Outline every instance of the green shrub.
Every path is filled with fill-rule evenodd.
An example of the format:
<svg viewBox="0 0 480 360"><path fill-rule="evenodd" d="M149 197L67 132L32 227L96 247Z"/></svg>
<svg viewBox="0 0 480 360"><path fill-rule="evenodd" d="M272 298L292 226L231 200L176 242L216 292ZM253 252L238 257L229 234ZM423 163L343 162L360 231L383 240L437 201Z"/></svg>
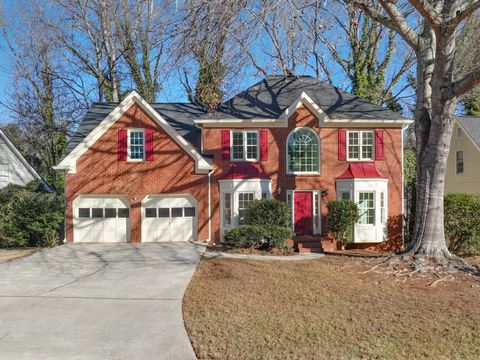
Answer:
<svg viewBox="0 0 480 360"><path fill-rule="evenodd" d="M35 186L35 182L23 187L15 185L10 185L0 190L0 233L0 247L52 246L56 246L59 242L58 235L60 227L64 217L64 198L54 193L45 193L40 186Z"/></svg>
<svg viewBox="0 0 480 360"><path fill-rule="evenodd" d="M268 249L272 249L276 248L282 250L287 247L285 241L289 239L293 234L290 228L278 226L264 226L265 245Z"/></svg>
<svg viewBox="0 0 480 360"><path fill-rule="evenodd" d="M269 250L277 248L283 251L286 247L285 241L291 237L292 231L288 228L277 226L268 226L244 225L239 227L226 231L224 237L225 245L240 248L252 248Z"/></svg>
<svg viewBox="0 0 480 360"><path fill-rule="evenodd" d="M259 247L265 243L265 228L260 226L250 225L244 225L232 229L225 232L224 237L225 244L228 246L244 248L255 248Z"/></svg>
<svg viewBox="0 0 480 360"><path fill-rule="evenodd" d="M280 227L289 228L290 227L291 215L290 211L286 203L282 201L276 200L255 200L250 208L250 221L251 225L266 226L276 226Z"/></svg>
<svg viewBox="0 0 480 360"><path fill-rule="evenodd" d="M449 250L458 255L480 255L480 195L476 194L449 194L445 196L445 215L444 219L446 240L448 244Z"/></svg>
<svg viewBox="0 0 480 360"><path fill-rule="evenodd" d="M352 235L353 225L359 220L358 206L354 201L348 200L336 200L330 201L327 205L328 211L327 219L329 231L333 233L336 240L342 242L342 248L344 248L346 243L352 241Z"/></svg>

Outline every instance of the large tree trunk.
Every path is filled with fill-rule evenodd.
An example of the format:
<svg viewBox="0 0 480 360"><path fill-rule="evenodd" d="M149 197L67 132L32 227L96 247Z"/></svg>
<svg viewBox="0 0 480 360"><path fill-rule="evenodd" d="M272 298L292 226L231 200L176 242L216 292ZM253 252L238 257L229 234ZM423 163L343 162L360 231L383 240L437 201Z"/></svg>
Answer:
<svg viewBox="0 0 480 360"><path fill-rule="evenodd" d="M416 211L413 238L405 254L420 257L425 257L441 261L453 257L447 248L444 229L444 186L447 161L454 120L453 116L457 103L457 99L450 96L448 84L453 89L453 75L452 70L455 39L453 35L442 34L438 37L425 25L422 34L423 41L417 53L418 71L417 78L419 82L417 89L416 123L415 128L417 144L416 154L417 161Z"/></svg>

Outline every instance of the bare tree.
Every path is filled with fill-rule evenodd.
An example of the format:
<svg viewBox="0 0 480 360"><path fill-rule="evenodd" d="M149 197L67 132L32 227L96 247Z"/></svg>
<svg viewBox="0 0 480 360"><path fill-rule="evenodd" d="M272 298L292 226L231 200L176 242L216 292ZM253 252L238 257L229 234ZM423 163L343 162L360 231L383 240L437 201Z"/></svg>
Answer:
<svg viewBox="0 0 480 360"><path fill-rule="evenodd" d="M245 5L246 1L231 0L223 1L191 0L186 2L184 10L184 26L180 31L182 44L180 48L180 54L193 59L196 64L196 81L194 89L190 84L188 73L184 70L184 85L191 101L204 105L207 110L215 110L222 101L224 94L224 81L228 72L234 72L237 68L240 53L235 45L230 40L230 34L242 32L237 29L242 23L239 18L239 14Z"/></svg>
<svg viewBox="0 0 480 360"><path fill-rule="evenodd" d="M55 44L48 35L49 31L43 25L28 16L17 17L11 22L16 25L8 24L3 29L3 36L7 46L6 50L9 55L13 70L13 85L10 90L10 98L2 103L11 113L21 132L24 151L28 159L34 163L39 171L50 184L60 192L63 188L63 177L53 170L52 166L58 163L66 146L68 131L72 124L72 120L78 119L84 111L84 105L79 101L77 91L68 78L62 72L64 64L58 61L58 50Z"/></svg>
<svg viewBox="0 0 480 360"><path fill-rule="evenodd" d="M471 15L459 33L458 40L456 62L457 62L456 71L456 75L460 76L474 69L480 62L480 36L478 36L478 30L480 27L480 14L476 13ZM465 110L465 114L469 115L480 116L480 86L477 86L465 94L462 100Z"/></svg>
<svg viewBox="0 0 480 360"><path fill-rule="evenodd" d="M467 0L463 1L449 0L412 0L395 2L386 0L379 0L371 2L356 2L357 6L374 19L399 34L416 53L417 65L417 74L415 122L417 168L416 211L413 238L405 253L419 259L431 259L442 262L452 260L452 256L446 245L444 227L444 184L447 158L449 152L455 112L459 98L472 89L480 82L480 66L466 74L458 77L454 76L456 48L456 36L460 25L480 7L480 0ZM420 20L420 28L416 29L416 19ZM415 16L409 14L415 9ZM376 5L381 5L381 11Z"/></svg>
<svg viewBox="0 0 480 360"><path fill-rule="evenodd" d="M317 16L305 16L301 18L309 31L311 43L315 42L314 51L321 53L314 58L320 58L325 51L331 56L327 58L331 63L326 66L328 74L334 73L334 64L337 64L349 81L351 92L378 105L386 105L393 110L400 111L399 97L404 96L404 91L408 86L408 82L396 89L396 85L403 79L414 63L414 56L413 51L406 51L399 47L395 32L364 15L350 0L330 3L328 7L323 8L318 6L316 1L312 3L310 12L320 12L323 25L321 29L315 29L315 25Z"/></svg>

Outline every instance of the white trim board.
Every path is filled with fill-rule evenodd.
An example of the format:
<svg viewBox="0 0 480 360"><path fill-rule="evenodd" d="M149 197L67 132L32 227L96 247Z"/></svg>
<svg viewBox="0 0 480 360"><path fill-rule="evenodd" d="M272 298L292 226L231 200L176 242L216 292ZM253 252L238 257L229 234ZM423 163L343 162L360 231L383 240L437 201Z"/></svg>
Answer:
<svg viewBox="0 0 480 360"><path fill-rule="evenodd" d="M195 160L195 173L207 173L212 169L212 165L204 158L200 155L196 149L190 144L157 112L135 91L132 91L94 130L83 139L81 143L77 145L75 149L62 160L54 169L59 170L65 170L69 173L76 173L76 161L122 116L132 105L137 104L172 138L179 144L181 148Z"/></svg>

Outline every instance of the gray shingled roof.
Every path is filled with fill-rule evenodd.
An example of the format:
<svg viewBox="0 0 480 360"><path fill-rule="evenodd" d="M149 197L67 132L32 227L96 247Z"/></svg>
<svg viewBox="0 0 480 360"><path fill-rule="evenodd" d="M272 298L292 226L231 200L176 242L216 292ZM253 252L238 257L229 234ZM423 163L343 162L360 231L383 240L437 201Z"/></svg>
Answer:
<svg viewBox="0 0 480 360"><path fill-rule="evenodd" d="M201 133L194 123L194 119L232 119L277 118L304 92L331 118L346 119L398 120L404 118L399 114L388 110L322 82L309 76L286 77L282 76L270 76L225 102L216 113L208 113L200 106L188 103L155 103L151 104L154 109L171 124L176 131L199 150ZM69 154L119 103L93 103L70 141L66 150L64 157Z"/></svg>
<svg viewBox="0 0 480 360"><path fill-rule="evenodd" d="M461 117L456 117L456 120L461 126L470 136L478 147L480 147L480 117L467 116L463 116Z"/></svg>
<svg viewBox="0 0 480 360"><path fill-rule="evenodd" d="M263 118L278 118L304 91L331 119L362 119L395 120L404 119L400 114L383 108L351 94L345 92L333 86L324 83L310 76L293 76L287 78L283 76L269 76L224 103L214 115L206 114L201 118L216 118L229 119L238 118L242 119Z"/></svg>
<svg viewBox="0 0 480 360"><path fill-rule="evenodd" d="M200 129L196 127L193 120L199 117L205 113L202 108L196 105L188 103L152 103L151 105L161 116L165 118L176 131L189 142L198 149L200 149ZM118 103L93 103L84 117L82 121L69 142L63 158L76 148L76 146L81 143L86 136L97 127L99 123L113 111L118 105Z"/></svg>

